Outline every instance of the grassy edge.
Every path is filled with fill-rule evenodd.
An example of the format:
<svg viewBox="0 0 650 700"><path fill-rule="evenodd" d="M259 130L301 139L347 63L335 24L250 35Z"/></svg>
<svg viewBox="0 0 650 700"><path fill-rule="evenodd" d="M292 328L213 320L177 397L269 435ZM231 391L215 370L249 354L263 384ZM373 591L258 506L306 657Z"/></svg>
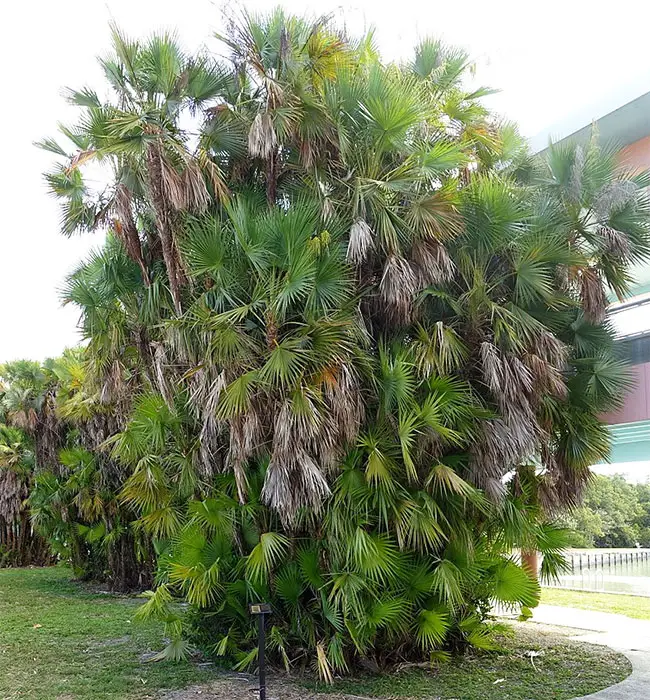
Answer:
<svg viewBox="0 0 650 700"><path fill-rule="evenodd" d="M564 589L543 587L540 602L544 604L621 614L635 619L650 620L650 597L633 596L624 594L614 594L586 591L579 591Z"/></svg>

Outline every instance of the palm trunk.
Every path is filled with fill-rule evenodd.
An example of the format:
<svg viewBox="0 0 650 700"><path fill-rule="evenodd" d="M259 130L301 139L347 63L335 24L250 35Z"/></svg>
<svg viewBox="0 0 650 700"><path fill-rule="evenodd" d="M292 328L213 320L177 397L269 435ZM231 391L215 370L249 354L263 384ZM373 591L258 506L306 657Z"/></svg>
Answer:
<svg viewBox="0 0 650 700"><path fill-rule="evenodd" d="M27 511L22 511L16 523L18 530L18 540L16 550L16 558L19 566L25 566L29 561L30 554L29 527L28 515Z"/></svg>
<svg viewBox="0 0 650 700"><path fill-rule="evenodd" d="M116 200L116 206L121 229L117 232L121 239L129 256L139 265L145 287L150 287L150 280L148 270L144 260L140 238L133 217L131 206L131 194L127 188L123 185L119 185L117 189Z"/></svg>
<svg viewBox="0 0 650 700"><path fill-rule="evenodd" d="M522 567L527 574L536 581L538 580L539 564L537 551L522 550L521 557Z"/></svg>
<svg viewBox="0 0 650 700"><path fill-rule="evenodd" d="M277 195L277 158L275 153L269 157L267 164L267 172L266 193L269 206L275 206Z"/></svg>
<svg viewBox="0 0 650 700"><path fill-rule="evenodd" d="M0 516L0 566L44 566L52 563L52 558L47 541L33 530L30 523L28 509L23 509L14 520L8 521Z"/></svg>
<svg viewBox="0 0 650 700"><path fill-rule="evenodd" d="M173 234L172 213L163 190L163 179L160 148L158 144L152 143L147 150L148 173L148 183L154 210L156 222L162 246L163 257L168 276L173 303L177 314L182 315L181 293L184 277L179 261L179 257Z"/></svg>

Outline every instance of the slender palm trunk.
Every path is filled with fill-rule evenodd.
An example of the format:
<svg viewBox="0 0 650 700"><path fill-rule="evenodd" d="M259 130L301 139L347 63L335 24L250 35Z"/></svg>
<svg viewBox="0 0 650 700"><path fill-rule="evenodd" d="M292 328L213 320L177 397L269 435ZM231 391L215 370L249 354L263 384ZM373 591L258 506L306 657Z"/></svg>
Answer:
<svg viewBox="0 0 650 700"><path fill-rule="evenodd" d="M127 188L123 185L119 185L117 189L116 202L116 206L119 217L119 222L120 226L117 232L121 239L129 256L138 264L141 270L143 282L146 288L150 286L150 280L148 270L144 260L140 238L133 217L131 206L131 194Z"/></svg>
<svg viewBox="0 0 650 700"><path fill-rule="evenodd" d="M119 592L127 592L140 589L151 583L145 575L143 582L143 575L147 565L138 561L135 552L135 543L131 534L127 533L120 536L117 541L111 544L108 550L108 561L109 579L111 590Z"/></svg>
<svg viewBox="0 0 650 700"><path fill-rule="evenodd" d="M267 167L267 172L266 193L269 206L275 205L277 196L277 157L274 153L268 160Z"/></svg>
<svg viewBox="0 0 650 700"><path fill-rule="evenodd" d="M539 564L538 555L537 551L522 550L521 555L522 566L528 575L535 580L538 580Z"/></svg>
<svg viewBox="0 0 650 700"><path fill-rule="evenodd" d="M28 509L23 509L15 520L9 521L0 518L0 566L43 566L52 563L52 559L47 542L31 528Z"/></svg>

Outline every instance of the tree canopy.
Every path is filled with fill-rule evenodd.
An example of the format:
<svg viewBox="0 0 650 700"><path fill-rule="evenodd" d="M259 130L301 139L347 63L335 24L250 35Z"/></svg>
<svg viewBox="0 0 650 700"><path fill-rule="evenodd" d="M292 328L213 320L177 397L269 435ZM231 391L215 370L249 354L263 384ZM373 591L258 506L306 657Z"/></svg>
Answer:
<svg viewBox="0 0 650 700"><path fill-rule="evenodd" d="M597 476L587 485L582 505L565 516L566 524L571 530L570 545L577 547L634 547L638 545L650 548L650 484L630 484L620 475L609 476Z"/></svg>

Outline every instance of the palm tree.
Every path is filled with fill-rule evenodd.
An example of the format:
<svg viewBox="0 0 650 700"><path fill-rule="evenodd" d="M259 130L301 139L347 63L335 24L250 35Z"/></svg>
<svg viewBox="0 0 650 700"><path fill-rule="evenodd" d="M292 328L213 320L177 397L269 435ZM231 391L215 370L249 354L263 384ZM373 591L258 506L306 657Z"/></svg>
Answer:
<svg viewBox="0 0 650 700"><path fill-rule="evenodd" d="M76 127L60 129L77 150L71 154L53 140L47 139L39 145L65 158L65 162L47 177L54 194L63 199L62 229L65 234L94 229L110 222L128 254L139 265L144 285L149 285L150 265L162 254L175 311L180 314L185 275L178 249L179 212L204 210L211 197L223 194L224 186L217 163L208 160L205 151L197 145L191 126L216 100L232 78L207 56L188 57L172 35L157 35L143 43L130 40L113 26L113 55L100 61L111 92L110 101L104 102L91 89L69 90L69 102L82 108L84 114ZM85 165L97 160L110 178L107 189L96 194L83 179L82 170Z"/></svg>
<svg viewBox="0 0 650 700"><path fill-rule="evenodd" d="M171 642L164 655L176 659L188 652L187 632L242 669L256 662L246 604L271 599L276 613L270 635L275 655L289 667L308 653L325 680L363 658L384 665L491 643L485 618L494 600L520 607L535 605L539 587L512 558L513 548L542 551L545 576L558 571L563 534L551 521L558 509L578 500L592 463L606 458L609 443L598 415L621 399L626 373L603 315L607 292L625 293L628 264L647 257L650 220L644 178L620 171L608 149L567 147L532 162L514 127L497 119L480 103L487 90L467 90L468 56L436 41L424 41L404 65L384 64L369 37L353 41L325 19L306 21L277 11L264 18L246 15L233 21L222 39L230 56L222 62L185 55L167 35L139 44L114 33L116 57L103 62L113 96L104 104L89 90L70 93L83 112L81 126L63 131L81 151L71 156L49 140L44 145L68 160L49 180L64 203L64 231L111 225L107 242L69 277L63 299L79 308L86 347L47 368L48 410L59 422L60 437L31 496L33 516L54 543L74 542L81 561L115 559L115 543L141 553L145 571L154 548L158 556L157 584L141 614L162 619ZM80 173L91 160L107 169L107 191L93 195ZM65 522L75 522L80 539L65 533ZM33 406L36 427L44 409Z"/></svg>
<svg viewBox="0 0 650 700"><path fill-rule="evenodd" d="M39 435L49 427L44 417L47 413L45 394L45 373L38 363L26 361L17 361L0 366L0 565L37 565L49 563L50 559L47 542L34 532L30 525L29 510L25 504L33 484L36 467L35 453L45 454L44 444Z"/></svg>
<svg viewBox="0 0 650 700"><path fill-rule="evenodd" d="M31 442L21 430L0 424L0 566L7 565L14 566L43 565L50 562L48 543L31 529L29 518L29 512L25 502L31 489L34 472L34 457Z"/></svg>

